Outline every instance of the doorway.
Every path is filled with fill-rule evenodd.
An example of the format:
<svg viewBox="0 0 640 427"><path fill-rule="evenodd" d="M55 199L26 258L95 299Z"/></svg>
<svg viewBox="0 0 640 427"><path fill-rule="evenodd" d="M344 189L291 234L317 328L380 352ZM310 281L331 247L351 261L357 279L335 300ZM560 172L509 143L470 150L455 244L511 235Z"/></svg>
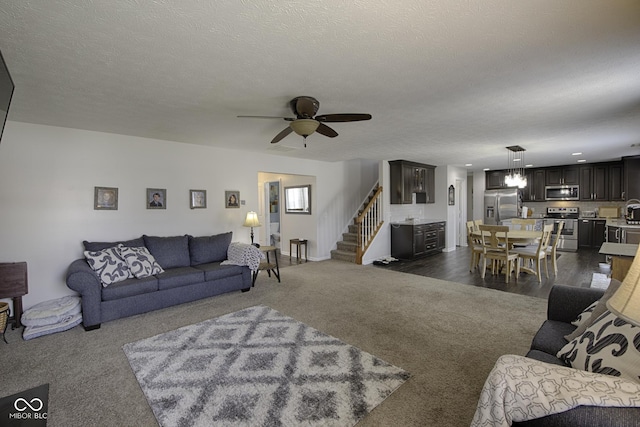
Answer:
<svg viewBox="0 0 640 427"><path fill-rule="evenodd" d="M280 227L281 225L280 210L281 212L280 195L281 187L279 181L271 181L264 184L265 197L264 198L265 202L266 236L266 240L268 245L281 249Z"/></svg>

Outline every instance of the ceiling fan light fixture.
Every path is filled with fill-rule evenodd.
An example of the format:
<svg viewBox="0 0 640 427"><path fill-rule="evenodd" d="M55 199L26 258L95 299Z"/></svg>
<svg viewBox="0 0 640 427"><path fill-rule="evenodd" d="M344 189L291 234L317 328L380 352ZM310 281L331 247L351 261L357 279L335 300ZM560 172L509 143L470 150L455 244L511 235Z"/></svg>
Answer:
<svg viewBox="0 0 640 427"><path fill-rule="evenodd" d="M310 135L316 131L320 124L318 121L311 119L298 119L291 122L290 125L294 132L301 136L305 138Z"/></svg>

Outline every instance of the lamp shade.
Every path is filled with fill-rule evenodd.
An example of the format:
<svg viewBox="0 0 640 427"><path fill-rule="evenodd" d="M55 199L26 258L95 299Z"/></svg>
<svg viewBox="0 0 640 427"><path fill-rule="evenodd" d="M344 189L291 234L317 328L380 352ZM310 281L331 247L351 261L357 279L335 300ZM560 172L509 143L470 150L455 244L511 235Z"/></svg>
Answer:
<svg viewBox="0 0 640 427"><path fill-rule="evenodd" d="M311 119L298 119L291 122L290 126L294 131L296 133L301 136L306 137L310 135L316 131L320 124L318 121Z"/></svg>
<svg viewBox="0 0 640 427"><path fill-rule="evenodd" d="M247 213L243 226L248 227L257 227L261 226L257 213L253 211L251 211Z"/></svg>
<svg viewBox="0 0 640 427"><path fill-rule="evenodd" d="M608 309L619 317L633 324L640 326L640 245L638 250L627 274L620 287L607 302Z"/></svg>

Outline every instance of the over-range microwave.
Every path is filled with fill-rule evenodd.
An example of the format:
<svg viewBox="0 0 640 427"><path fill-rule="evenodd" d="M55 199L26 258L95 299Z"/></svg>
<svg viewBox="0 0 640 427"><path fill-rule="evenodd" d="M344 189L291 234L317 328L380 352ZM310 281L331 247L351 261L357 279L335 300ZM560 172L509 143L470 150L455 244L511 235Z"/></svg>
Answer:
<svg viewBox="0 0 640 427"><path fill-rule="evenodd" d="M579 185L558 185L556 186L545 186L545 200L551 201L556 200L579 200Z"/></svg>

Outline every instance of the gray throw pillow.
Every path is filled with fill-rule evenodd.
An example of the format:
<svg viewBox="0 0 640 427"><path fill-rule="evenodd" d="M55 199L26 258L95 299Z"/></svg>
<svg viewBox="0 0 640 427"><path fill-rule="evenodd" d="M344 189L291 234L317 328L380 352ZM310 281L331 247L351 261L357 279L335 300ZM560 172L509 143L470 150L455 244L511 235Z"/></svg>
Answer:
<svg viewBox="0 0 640 427"><path fill-rule="evenodd" d="M85 251L84 253L86 260L89 265L98 275L102 283L103 287L107 287L108 285L134 277L129 269L127 263L122 257L117 247L112 247L99 251Z"/></svg>
<svg viewBox="0 0 640 427"><path fill-rule="evenodd" d="M620 280L612 279L607 289L592 312L587 321L580 324L577 329L565 337L566 341L571 341L580 336L585 332L587 328L593 324L599 317L607 311L606 303L611 296L617 291L621 284Z"/></svg>
<svg viewBox="0 0 640 427"><path fill-rule="evenodd" d="M160 266L165 269L180 267L186 267L190 266L188 239L187 235L182 236L164 237L151 236L143 235L144 240L144 244Z"/></svg>
<svg viewBox="0 0 640 427"><path fill-rule="evenodd" d="M232 232L228 232L211 236L195 237L190 236L189 241L189 248L191 264L193 266L207 263L223 261L227 259L227 252L232 239Z"/></svg>

